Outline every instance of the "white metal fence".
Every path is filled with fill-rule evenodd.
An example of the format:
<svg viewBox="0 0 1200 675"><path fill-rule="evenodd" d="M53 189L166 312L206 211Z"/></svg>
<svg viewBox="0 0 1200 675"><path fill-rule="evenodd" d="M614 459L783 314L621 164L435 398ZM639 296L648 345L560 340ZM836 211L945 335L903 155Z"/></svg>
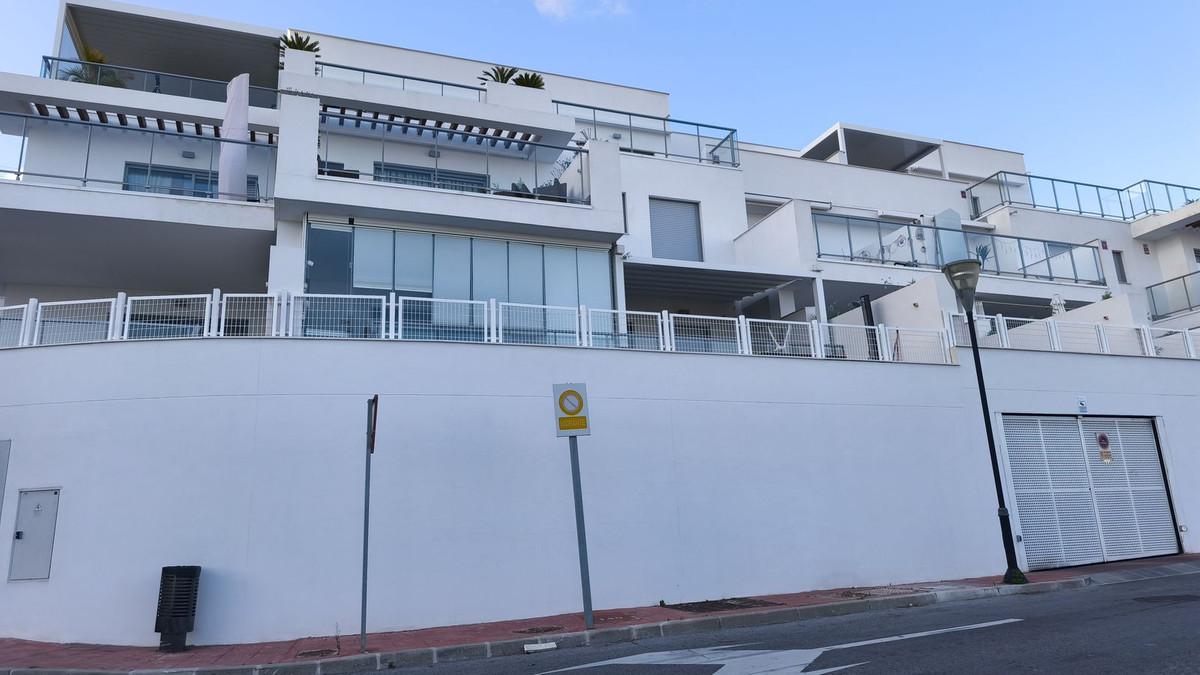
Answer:
<svg viewBox="0 0 1200 675"><path fill-rule="evenodd" d="M653 351L934 364L955 363L954 347L970 345L964 314L947 315L944 330L789 321L523 304L506 302L367 295L221 293L215 288L211 294L142 296L73 301L38 302L35 298L22 305L0 307L0 348L121 340L226 337L291 337L462 342ZM1200 358L1200 331L1014 318L997 315L974 317L980 347L1194 359Z"/></svg>
<svg viewBox="0 0 1200 675"><path fill-rule="evenodd" d="M1129 326L1059 321L1054 319L1019 319L998 315L994 316L976 316L976 327L981 347L1004 348L1079 353L1195 359L1200 358L1200 331L1193 329L1169 329L1146 326ZM957 346L969 346L969 341L964 314L953 314L948 317L948 325Z"/></svg>

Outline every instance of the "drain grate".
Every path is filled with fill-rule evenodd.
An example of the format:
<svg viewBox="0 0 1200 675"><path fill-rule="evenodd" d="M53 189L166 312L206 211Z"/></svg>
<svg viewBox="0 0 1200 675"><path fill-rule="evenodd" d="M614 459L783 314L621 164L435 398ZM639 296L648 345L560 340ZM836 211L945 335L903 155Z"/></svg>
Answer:
<svg viewBox="0 0 1200 675"><path fill-rule="evenodd" d="M337 653L337 650L333 649L316 649L312 650L302 651L296 654L297 657L306 658L319 658L331 656Z"/></svg>
<svg viewBox="0 0 1200 675"><path fill-rule="evenodd" d="M668 608L689 612L700 613L725 611L750 608L757 608L775 606L782 604L753 598L729 598L727 599L663 605Z"/></svg>
<svg viewBox="0 0 1200 675"><path fill-rule="evenodd" d="M1186 594L1181 595L1172 595L1150 596L1134 598L1135 601L1147 603L1175 603L1190 602L1200 600L1200 595Z"/></svg>
<svg viewBox="0 0 1200 675"><path fill-rule="evenodd" d="M541 634L555 632L564 630L562 626L536 626L514 631L515 633L524 634Z"/></svg>

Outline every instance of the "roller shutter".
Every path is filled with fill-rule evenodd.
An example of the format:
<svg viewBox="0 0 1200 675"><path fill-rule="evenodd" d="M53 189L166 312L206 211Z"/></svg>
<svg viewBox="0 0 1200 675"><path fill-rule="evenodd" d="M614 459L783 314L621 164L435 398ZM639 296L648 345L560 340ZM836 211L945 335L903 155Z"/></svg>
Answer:
<svg viewBox="0 0 1200 675"><path fill-rule="evenodd" d="M697 203L659 199L650 199L650 212L652 255L656 258L661 258L691 261L702 261L702 252L700 234L699 209Z"/></svg>

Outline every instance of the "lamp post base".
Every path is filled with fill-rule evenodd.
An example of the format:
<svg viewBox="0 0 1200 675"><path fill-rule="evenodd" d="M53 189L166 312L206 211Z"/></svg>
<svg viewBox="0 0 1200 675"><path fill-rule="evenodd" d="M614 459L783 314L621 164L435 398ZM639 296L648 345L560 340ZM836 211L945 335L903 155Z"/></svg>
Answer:
<svg viewBox="0 0 1200 675"><path fill-rule="evenodd" d="M1007 569L1003 578L1003 583L1017 585L1028 583L1028 580L1024 573L1018 568L1014 566Z"/></svg>

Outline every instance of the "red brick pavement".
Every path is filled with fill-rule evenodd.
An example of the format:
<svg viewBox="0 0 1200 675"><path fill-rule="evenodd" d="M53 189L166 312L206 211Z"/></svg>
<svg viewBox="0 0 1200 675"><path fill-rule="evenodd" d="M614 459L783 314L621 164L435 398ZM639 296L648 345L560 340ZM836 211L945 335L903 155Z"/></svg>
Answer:
<svg viewBox="0 0 1200 675"><path fill-rule="evenodd" d="M304 654L318 650L337 650L337 642L333 636L311 637L288 641L191 647L184 653L173 654L161 653L152 647L52 643L0 638L0 666L7 668L70 668L112 670L217 667L290 662L358 653L357 634L340 638L340 654ZM763 596L756 598L776 604L764 608L704 613L687 612L659 606L602 610L595 613L597 628L618 627L700 617L842 602L859 598L960 587L986 587L1000 583L1000 576L885 587L836 589ZM584 631L582 614L564 615L373 634L368 635L369 651L386 652L507 640L528 636L533 640L540 636ZM1084 577L1094 573L1118 571L1200 560L1199 554L1137 560L1031 573L1029 577L1032 582L1057 581ZM529 628L553 628L545 632L526 633Z"/></svg>

